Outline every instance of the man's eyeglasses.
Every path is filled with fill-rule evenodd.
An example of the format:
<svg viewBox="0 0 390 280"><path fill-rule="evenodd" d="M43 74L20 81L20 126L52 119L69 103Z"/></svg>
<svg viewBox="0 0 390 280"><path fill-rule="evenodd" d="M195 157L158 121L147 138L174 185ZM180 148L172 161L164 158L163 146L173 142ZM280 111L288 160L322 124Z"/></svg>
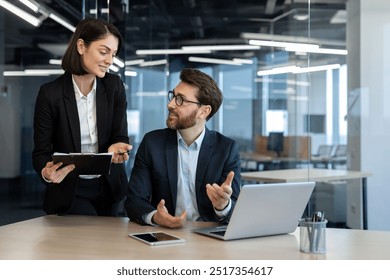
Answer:
<svg viewBox="0 0 390 280"><path fill-rule="evenodd" d="M186 99L181 95L180 94L176 95L175 94L172 90L170 91L168 91L168 101L170 101L174 98L175 98L175 102L177 106L182 106L183 102L191 103L199 105L204 105L202 104L194 101L190 101Z"/></svg>

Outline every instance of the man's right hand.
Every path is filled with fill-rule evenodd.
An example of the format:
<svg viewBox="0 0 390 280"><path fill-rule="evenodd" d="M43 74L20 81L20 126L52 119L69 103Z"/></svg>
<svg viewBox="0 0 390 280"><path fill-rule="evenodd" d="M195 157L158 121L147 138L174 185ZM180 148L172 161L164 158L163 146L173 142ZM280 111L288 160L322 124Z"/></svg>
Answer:
<svg viewBox="0 0 390 280"><path fill-rule="evenodd" d="M59 168L62 166L62 162L57 163L55 164L52 162L48 162L44 168L43 168L41 173L45 181L53 183L60 183L69 173L75 169L75 165L73 164L68 165L62 168Z"/></svg>
<svg viewBox="0 0 390 280"><path fill-rule="evenodd" d="M186 215L187 215L186 211L183 211L183 212L180 216L176 217L169 214L167 208L165 207L165 203L164 199L162 199L157 206L157 212L153 215L152 219L153 223L158 224L158 225L170 228L179 228L183 227L186 220Z"/></svg>

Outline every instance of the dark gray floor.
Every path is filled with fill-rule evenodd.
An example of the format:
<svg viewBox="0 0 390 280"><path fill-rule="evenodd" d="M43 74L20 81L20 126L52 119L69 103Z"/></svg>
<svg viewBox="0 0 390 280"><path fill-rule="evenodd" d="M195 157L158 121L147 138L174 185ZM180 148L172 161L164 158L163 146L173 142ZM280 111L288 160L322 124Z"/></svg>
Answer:
<svg viewBox="0 0 390 280"><path fill-rule="evenodd" d="M43 193L44 187L37 176L34 173L33 175L23 176L11 179L0 179L0 226L25 220L38 217L45 215L42 209Z"/></svg>

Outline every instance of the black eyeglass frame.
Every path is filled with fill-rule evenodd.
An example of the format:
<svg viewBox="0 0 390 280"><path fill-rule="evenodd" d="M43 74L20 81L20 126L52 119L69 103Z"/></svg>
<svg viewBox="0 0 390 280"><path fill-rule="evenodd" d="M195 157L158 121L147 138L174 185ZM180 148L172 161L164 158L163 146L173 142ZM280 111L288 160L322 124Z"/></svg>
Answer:
<svg viewBox="0 0 390 280"><path fill-rule="evenodd" d="M169 90L171 91L168 91L168 99L169 103L173 98L175 98L175 102L178 107L179 105L179 107L183 105L183 102L191 103L196 104L200 106L205 105L203 104L198 102L192 101L186 99L181 95L176 95L173 90Z"/></svg>

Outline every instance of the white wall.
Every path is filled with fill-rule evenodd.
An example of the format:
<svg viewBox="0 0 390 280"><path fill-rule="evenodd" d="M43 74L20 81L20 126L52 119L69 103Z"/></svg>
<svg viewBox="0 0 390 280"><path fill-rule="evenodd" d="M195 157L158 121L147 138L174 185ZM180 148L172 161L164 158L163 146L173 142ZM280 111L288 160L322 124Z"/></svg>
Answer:
<svg viewBox="0 0 390 280"><path fill-rule="evenodd" d="M322 71L318 72L314 72L310 74L310 83L311 87L310 89L309 114L317 114L326 115L328 106L332 106L332 104L327 104L327 81L326 77L327 73L326 71ZM330 135L334 135L332 131L326 131L326 133L317 134L313 133L311 134L312 146L312 153L316 153L320 145L325 144L338 144L332 142L332 138L326 136ZM337 94L332 92L331 94Z"/></svg>
<svg viewBox="0 0 390 280"><path fill-rule="evenodd" d="M374 175L368 178L367 194L368 218L368 230L390 230L390 149L390 36L390 0L360 0L360 34L355 37L360 36L360 51L359 55L360 65L360 73L354 73L360 76L360 88L349 87L349 93L360 94L360 158L356 156L355 167L357 160L361 162L361 170L370 172Z"/></svg>

